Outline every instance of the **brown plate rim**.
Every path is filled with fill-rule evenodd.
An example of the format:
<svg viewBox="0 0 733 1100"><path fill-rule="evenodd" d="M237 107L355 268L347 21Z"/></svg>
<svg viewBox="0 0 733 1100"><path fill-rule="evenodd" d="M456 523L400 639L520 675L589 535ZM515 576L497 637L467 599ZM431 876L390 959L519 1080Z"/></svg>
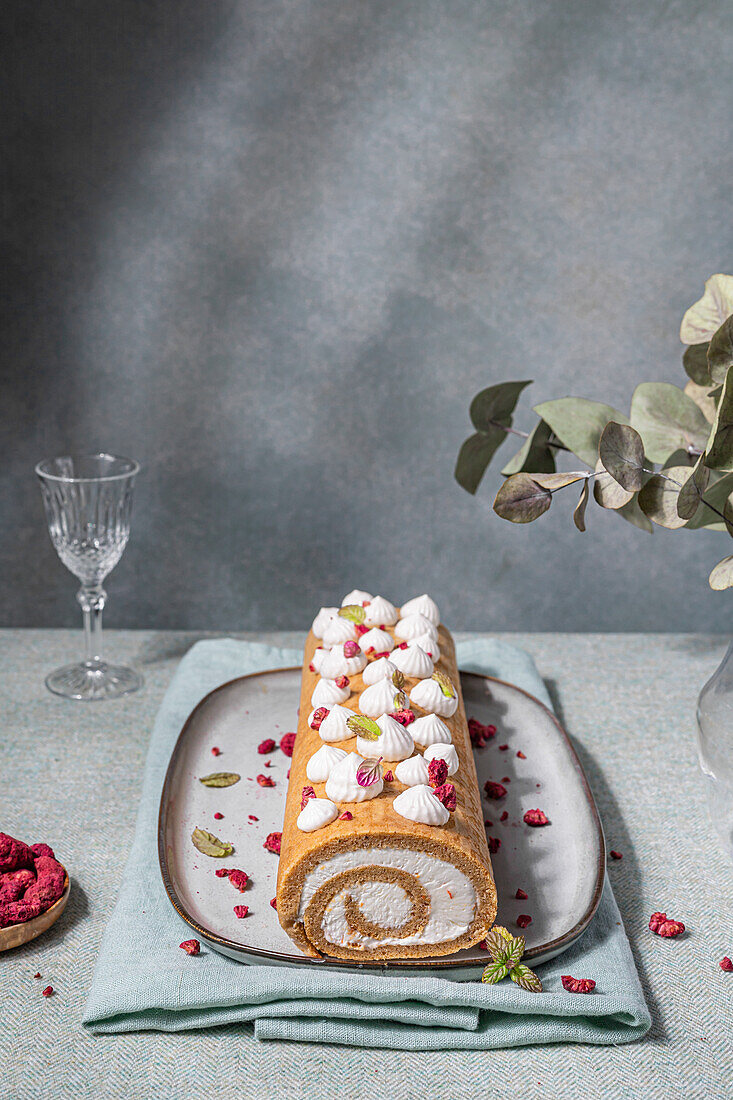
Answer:
<svg viewBox="0 0 733 1100"><path fill-rule="evenodd" d="M171 788L179 754L195 716L214 696L244 681L274 674L299 673L300 665L256 671L227 681L206 694L195 706L185 721L171 754L161 794L158 819L158 858L163 883L170 902L182 920L207 941L238 953L289 964L310 964L350 970L367 968L382 972L407 968L428 967L432 969L460 969L475 968L482 963L480 959L457 959L453 956L443 956L424 960L416 959L355 962L327 956L317 958L299 957L289 953L249 947L204 927L189 914L175 888L168 867L165 844ZM569 736L555 714L541 701L521 687L493 676L459 670L459 675L498 684L518 692L540 707L554 724L568 750L590 808L598 850L598 861L594 891L588 907L578 922L561 936L527 950L523 957L527 960L549 953L558 953L579 938L594 916L601 899L604 883L606 858L605 839L598 809L582 765Z"/></svg>

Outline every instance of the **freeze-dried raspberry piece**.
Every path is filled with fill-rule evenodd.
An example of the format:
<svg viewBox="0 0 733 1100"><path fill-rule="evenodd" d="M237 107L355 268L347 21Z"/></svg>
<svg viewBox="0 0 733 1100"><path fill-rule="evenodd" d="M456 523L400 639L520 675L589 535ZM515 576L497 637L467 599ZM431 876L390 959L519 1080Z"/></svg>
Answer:
<svg viewBox="0 0 733 1100"><path fill-rule="evenodd" d="M273 909L277 910L277 899L278 898L274 897L270 900L270 905Z"/></svg>
<svg viewBox="0 0 733 1100"><path fill-rule="evenodd" d="M267 837L262 847L269 851L279 855L281 851L282 832L270 832Z"/></svg>
<svg viewBox="0 0 733 1100"><path fill-rule="evenodd" d="M310 723L310 728L317 732L320 728L322 723L329 714L329 709L324 707L318 707L313 714Z"/></svg>
<svg viewBox="0 0 733 1100"><path fill-rule="evenodd" d="M183 942L178 946L188 954L194 956L200 954L200 942L195 939L190 939Z"/></svg>
<svg viewBox="0 0 733 1100"><path fill-rule="evenodd" d="M229 869L223 868L218 868L215 872L216 877L222 878L224 877L228 877L229 873L230 873Z"/></svg>
<svg viewBox="0 0 733 1100"><path fill-rule="evenodd" d="M434 788L441 787L446 781L448 777L448 766L446 760L439 758L434 758L429 761L428 768L428 776L430 785Z"/></svg>
<svg viewBox="0 0 733 1100"><path fill-rule="evenodd" d="M395 779L392 772L393 771L389 770L384 773L383 778L383 782L391 782Z"/></svg>
<svg viewBox="0 0 733 1100"><path fill-rule="evenodd" d="M301 809L304 808L308 800L316 798L316 794L314 788L309 785L302 787L301 804Z"/></svg>
<svg viewBox="0 0 733 1100"><path fill-rule="evenodd" d="M224 816L223 814L219 812L215 812L213 816L215 820L222 820Z"/></svg>
<svg viewBox="0 0 733 1100"><path fill-rule="evenodd" d="M501 839L494 837L490 836L487 838L489 851L492 855L496 853L499 849L501 845Z"/></svg>
<svg viewBox="0 0 733 1100"><path fill-rule="evenodd" d="M486 725L482 724L476 718L472 717L468 719L468 728L470 737L473 747L478 748L483 748L488 741L496 735L496 727L490 724Z"/></svg>
<svg viewBox="0 0 733 1100"><path fill-rule="evenodd" d="M398 648L402 650L404 650L408 648L408 643L405 641L400 643L397 647Z"/></svg>
<svg viewBox="0 0 733 1100"><path fill-rule="evenodd" d="M618 851L614 850L610 850L610 855L613 860L621 860L624 856Z"/></svg>
<svg viewBox="0 0 733 1100"><path fill-rule="evenodd" d="M523 819L526 824L533 827L537 827L549 825L550 821L542 810L538 809L530 809L525 812Z"/></svg>
<svg viewBox="0 0 733 1100"><path fill-rule="evenodd" d="M486 951L490 950L489 949L487 944L485 940L481 940L476 946L480 949Z"/></svg>
<svg viewBox="0 0 733 1100"><path fill-rule="evenodd" d="M259 785L263 787L275 787L275 781L270 777L263 774L259 774L256 778Z"/></svg>
<svg viewBox="0 0 733 1100"><path fill-rule="evenodd" d="M516 922L518 926L523 929L527 927L532 921L531 916L526 914L522 914L517 917Z"/></svg>
<svg viewBox="0 0 733 1100"><path fill-rule="evenodd" d="M564 975L560 977L564 990L575 993L590 993L595 989L596 985L595 980L589 979L582 979L574 978L569 975Z"/></svg>
<svg viewBox="0 0 733 1100"><path fill-rule="evenodd" d="M527 759L525 754L520 750L516 754L517 757L521 759Z"/></svg>
<svg viewBox="0 0 733 1100"><path fill-rule="evenodd" d="M729 972L733 972L733 961L729 957L725 956L720 961L719 965L722 970Z"/></svg>
<svg viewBox="0 0 733 1100"><path fill-rule="evenodd" d="M344 643L343 650L344 658L350 659L358 656L360 652L360 647L354 640L348 640Z"/></svg>
<svg viewBox="0 0 733 1100"><path fill-rule="evenodd" d="M249 882L249 876L244 872L238 869L231 869L228 873L229 880L232 885L241 892L244 892Z"/></svg>
<svg viewBox="0 0 733 1100"><path fill-rule="evenodd" d="M445 808L451 812L455 810L457 804L455 786L451 783L446 783L434 789L435 796L441 801Z"/></svg>
<svg viewBox="0 0 733 1100"><path fill-rule="evenodd" d="M339 820L349 821L353 819L353 815L350 811L346 811L339 816Z"/></svg>
<svg viewBox="0 0 733 1100"><path fill-rule="evenodd" d="M406 708L395 712L391 715L395 720L404 726L408 726L415 721L415 715L411 709Z"/></svg>
<svg viewBox="0 0 733 1100"><path fill-rule="evenodd" d="M504 783L510 783L511 781L510 777L506 776L504 778L503 776L501 782Z"/></svg>
<svg viewBox="0 0 733 1100"><path fill-rule="evenodd" d="M370 628L364 624L355 624L356 630L360 636L368 632Z"/></svg>
<svg viewBox="0 0 733 1100"><path fill-rule="evenodd" d="M238 905L233 907L234 914L240 919L247 916L250 908L246 905Z"/></svg>
<svg viewBox="0 0 733 1100"><path fill-rule="evenodd" d="M47 998L53 995L55 991L53 987L49 985L42 992L42 996Z"/></svg>
<svg viewBox="0 0 733 1100"><path fill-rule="evenodd" d="M258 746L257 752L264 755L273 752L276 746L275 739L269 738L262 741Z"/></svg>
<svg viewBox="0 0 733 1100"><path fill-rule="evenodd" d="M0 906L21 899L29 886L36 882L35 872L27 868L22 868L0 874Z"/></svg>
<svg viewBox="0 0 733 1100"><path fill-rule="evenodd" d="M484 785L484 790L487 798L493 800L498 800L504 797L507 792L502 783L487 780Z"/></svg>
<svg viewBox="0 0 733 1100"><path fill-rule="evenodd" d="M248 817L250 821L252 821L256 822L260 819L258 817L252 814L249 814Z"/></svg>
<svg viewBox="0 0 733 1100"><path fill-rule="evenodd" d="M499 751L507 751L509 748L509 744L499 745Z"/></svg>
<svg viewBox="0 0 733 1100"><path fill-rule="evenodd" d="M485 827L493 827L493 823L491 820L485 819L484 822Z"/></svg>
<svg viewBox="0 0 733 1100"><path fill-rule="evenodd" d="M296 736L296 732L288 732L283 735L280 742L280 750L288 757L292 757L293 753Z"/></svg>
<svg viewBox="0 0 733 1100"><path fill-rule="evenodd" d="M350 683L349 679L346 675L341 675L337 676L334 682L338 688L343 689L349 687Z"/></svg>
<svg viewBox="0 0 733 1100"><path fill-rule="evenodd" d="M660 912L656 912L652 914L649 923L649 927L651 931L665 938L673 938L685 932L685 925L681 922L667 918L666 913Z"/></svg>
<svg viewBox="0 0 733 1100"><path fill-rule="evenodd" d="M502 822L508 819L508 811L504 810L506 811L503 811L500 817L500 821Z"/></svg>
<svg viewBox="0 0 733 1100"><path fill-rule="evenodd" d="M34 855L32 850L27 844L12 837L8 834L0 832L0 872L6 872L26 868L34 868Z"/></svg>
<svg viewBox="0 0 733 1100"><path fill-rule="evenodd" d="M213 754L216 758L217 757L222 754L221 753L221 749L219 747L215 746L211 749L212 756Z"/></svg>
<svg viewBox="0 0 733 1100"><path fill-rule="evenodd" d="M43 856L47 857L51 859L55 859L55 854L52 848L47 843L38 843L30 846L34 856L36 858Z"/></svg>
<svg viewBox="0 0 733 1100"><path fill-rule="evenodd" d="M520 888L518 888L514 897L519 900L527 900L528 895L525 891Z"/></svg>

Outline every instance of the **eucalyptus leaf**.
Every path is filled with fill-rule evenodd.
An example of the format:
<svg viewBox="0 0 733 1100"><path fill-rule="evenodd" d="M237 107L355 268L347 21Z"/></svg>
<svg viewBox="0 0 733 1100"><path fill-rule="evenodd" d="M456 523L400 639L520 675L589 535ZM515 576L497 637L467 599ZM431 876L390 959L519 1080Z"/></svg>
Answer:
<svg viewBox="0 0 733 1100"><path fill-rule="evenodd" d="M648 518L658 525L670 529L675 529L685 526L686 520L678 514L678 499L681 489L692 474L689 467L680 466L670 468L664 472L657 473L650 478L639 493L638 499L641 509Z"/></svg>
<svg viewBox="0 0 733 1100"><path fill-rule="evenodd" d="M517 453L504 467L501 472L505 476L520 472L554 472L556 467L555 460L555 448L549 446L549 440L555 436L551 428L544 420L540 420Z"/></svg>
<svg viewBox="0 0 733 1100"><path fill-rule="evenodd" d="M509 477L499 489L494 502L493 509L500 517L515 523L529 523L536 519L549 509L552 501L552 495L549 489L541 486L526 473L518 473Z"/></svg>
<svg viewBox="0 0 733 1100"><path fill-rule="evenodd" d="M714 530L724 531L726 529L722 517L719 513L723 512L727 499L733 491L733 473L718 475L714 470L711 474L711 481L705 491L702 506L687 525L691 529L697 529L703 527ZM717 512L711 509L716 508Z"/></svg>
<svg viewBox="0 0 733 1100"><path fill-rule="evenodd" d="M522 390L531 383L531 379L526 381L504 382L491 386L479 392L474 398L470 407L470 418L475 428L480 431L488 432L497 423L507 426L511 426L513 413Z"/></svg>
<svg viewBox="0 0 733 1100"><path fill-rule="evenodd" d="M596 463L596 476L594 480L593 491L596 502L602 507L609 509L618 510L631 501L635 494L623 488L605 469L599 457Z"/></svg>
<svg viewBox="0 0 733 1100"><path fill-rule="evenodd" d="M707 362L709 374L713 382L723 383L730 368L733 364L733 316L728 316L710 340L707 353Z"/></svg>
<svg viewBox="0 0 733 1100"><path fill-rule="evenodd" d="M709 585L713 590L720 591L733 587L733 556L728 556L716 564L709 576Z"/></svg>
<svg viewBox="0 0 733 1100"><path fill-rule="evenodd" d="M679 491L677 502L678 515L686 521L691 520L700 506L703 494L707 486L710 476L710 471L704 464L703 459L701 455L690 475Z"/></svg>
<svg viewBox="0 0 733 1100"><path fill-rule="evenodd" d="M712 383L708 369L707 354L709 342L704 342L691 345L686 349L683 355L683 366L689 378L699 386L710 388Z"/></svg>
<svg viewBox="0 0 733 1100"><path fill-rule="evenodd" d="M544 488L546 488L553 492L582 480L587 480L589 475L586 470L577 471L550 473L530 473L529 475L534 482Z"/></svg>
<svg viewBox="0 0 733 1100"><path fill-rule="evenodd" d="M704 451L709 436L709 425L700 409L690 397L677 387L669 383L647 382L637 386L631 401L631 424L641 435L647 457L653 462L665 462L676 449Z"/></svg>
<svg viewBox="0 0 733 1100"><path fill-rule="evenodd" d="M642 488L644 469L644 446L640 435L630 426L611 421L603 429L599 444L599 456L605 470L626 490L633 493L637 492Z"/></svg>
<svg viewBox="0 0 733 1100"><path fill-rule="evenodd" d="M723 509L723 514L725 527L728 533L733 537L733 495L726 500Z"/></svg>
<svg viewBox="0 0 733 1100"><path fill-rule="evenodd" d="M191 836L192 841L194 845L201 853L210 857L221 858L231 854L234 850L233 845L228 842L222 841L213 834L200 828L195 828Z"/></svg>
<svg viewBox="0 0 733 1100"><path fill-rule="evenodd" d="M238 773L216 772L199 778L200 783L208 787L221 788L229 787L239 782L241 777Z"/></svg>
<svg viewBox="0 0 733 1100"><path fill-rule="evenodd" d="M465 440L460 450L455 466L454 477L462 487L471 494L475 494L486 470L496 451L506 437L505 431L500 426L485 432L478 432Z"/></svg>
<svg viewBox="0 0 733 1100"><path fill-rule="evenodd" d="M730 370L726 377L717 407L716 414L705 451L704 464L713 469L725 471L733 471L733 370Z"/></svg>
<svg viewBox="0 0 733 1100"><path fill-rule="evenodd" d="M590 479L587 478L584 483L580 498L573 513L573 517L576 528L581 532L586 532L585 519L585 513L589 497Z"/></svg>
<svg viewBox="0 0 733 1100"><path fill-rule="evenodd" d="M653 531L653 526L649 519L642 511L639 505L637 493L628 503L621 508L616 510L615 514L621 517L628 522L640 529L651 534Z"/></svg>
<svg viewBox="0 0 733 1100"><path fill-rule="evenodd" d="M683 344L693 344L703 341L709 341L725 319L733 313L733 276L717 273L706 281L704 295L686 311L682 320L680 331L680 338Z"/></svg>
<svg viewBox="0 0 733 1100"><path fill-rule="evenodd" d="M581 398L568 397L546 402L535 406L534 410L550 427L559 440L576 455L593 468L597 459L599 443L602 431L608 422L612 420L627 425L629 420L611 406Z"/></svg>
<svg viewBox="0 0 733 1100"><path fill-rule="evenodd" d="M706 385L701 386L690 379L686 384L683 392L695 402L701 410L706 420L711 424L714 422L716 411L716 400L712 395L710 382Z"/></svg>

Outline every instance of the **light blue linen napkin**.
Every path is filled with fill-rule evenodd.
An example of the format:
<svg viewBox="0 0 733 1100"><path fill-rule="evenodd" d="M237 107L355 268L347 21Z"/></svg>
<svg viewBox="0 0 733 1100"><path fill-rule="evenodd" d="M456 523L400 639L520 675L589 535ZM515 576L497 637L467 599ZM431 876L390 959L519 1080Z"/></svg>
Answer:
<svg viewBox="0 0 733 1100"><path fill-rule="evenodd" d="M559 1042L622 1043L641 1037L651 1024L611 887L606 883L599 910L587 932L569 951L539 969L546 992L531 996L507 982L492 987L476 982L457 983L431 976L405 978L324 970L242 964L208 949L195 968L177 946L191 931L177 916L164 891L157 858L157 822L160 794L170 754L186 717L203 696L220 684L245 673L300 664L300 651L226 639L197 643L181 661L156 718L147 760L134 841L114 911L103 939L83 1019L84 1027L97 1034L152 1029L174 1031L239 1022L253 1022L256 1037L403 1049L492 1048ZM548 693L529 655L499 640L481 639L458 645L458 663L462 669L494 675L524 688L549 705ZM573 995L562 991L561 972L595 977L598 989L591 995Z"/></svg>

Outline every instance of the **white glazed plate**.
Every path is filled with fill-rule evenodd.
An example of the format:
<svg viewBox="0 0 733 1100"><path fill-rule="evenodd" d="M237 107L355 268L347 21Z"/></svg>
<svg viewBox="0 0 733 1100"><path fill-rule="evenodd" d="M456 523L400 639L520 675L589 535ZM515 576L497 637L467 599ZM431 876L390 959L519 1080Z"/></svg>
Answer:
<svg viewBox="0 0 733 1100"><path fill-rule="evenodd" d="M267 737L279 742L284 733L295 729L302 672L299 668L257 673L224 684L205 697L188 717L173 751L161 796L158 842L161 872L169 899L180 915L210 947L243 962L346 969L371 969L391 974L430 971L459 981L479 977L488 959L484 950L474 948L431 959L358 964L333 958L315 959L304 956L281 928L269 900L275 897L278 857L262 847L268 833L281 830L290 761L279 749L262 756L256 748ZM501 801L482 800L488 835L502 842L492 861L499 900L497 922L516 932L519 914L530 914L524 959L536 966L568 948L585 931L600 901L605 867L605 846L600 820L586 779L570 741L554 715L534 697L511 684L472 673L460 673L467 715L497 726L496 736L475 757L481 790L487 779L503 781L508 793ZM223 859L205 857L192 845L191 834L197 826L234 845L234 854ZM209 788L197 778L219 771L237 772L242 780L229 788ZM221 867L238 867L251 877L244 894L214 872ZM542 808L550 820L549 827L528 827L522 820L526 809ZM276 787L260 787L257 774L271 775ZM249 914L240 920L232 909L237 904L249 905ZM527 900L515 900L518 887L528 894Z"/></svg>

